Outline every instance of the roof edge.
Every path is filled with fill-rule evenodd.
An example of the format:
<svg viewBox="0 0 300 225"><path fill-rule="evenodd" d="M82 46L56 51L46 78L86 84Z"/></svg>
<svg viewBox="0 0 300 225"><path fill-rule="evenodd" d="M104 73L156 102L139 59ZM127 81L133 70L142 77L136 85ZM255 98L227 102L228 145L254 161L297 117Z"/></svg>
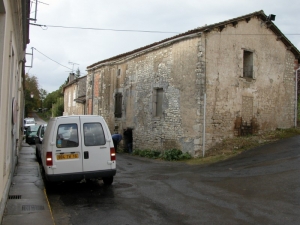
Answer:
<svg viewBox="0 0 300 225"><path fill-rule="evenodd" d="M202 32L208 32L214 28L219 27L221 27L225 25L234 23L242 20L246 20L253 17L257 17L264 21L267 21L268 25L268 28L272 30L276 36L281 38L280 39L295 56L296 59L300 60L300 53L299 51L289 40L272 21L270 21L266 15L263 10L261 10L246 15L227 20L217 23L200 27L197 28L162 40L163 41L155 42L153 43L140 48L111 57L97 62L86 67L88 71L92 69L96 66L123 58L126 56L129 56L135 53L138 53L152 48L171 41L174 41L179 38Z"/></svg>

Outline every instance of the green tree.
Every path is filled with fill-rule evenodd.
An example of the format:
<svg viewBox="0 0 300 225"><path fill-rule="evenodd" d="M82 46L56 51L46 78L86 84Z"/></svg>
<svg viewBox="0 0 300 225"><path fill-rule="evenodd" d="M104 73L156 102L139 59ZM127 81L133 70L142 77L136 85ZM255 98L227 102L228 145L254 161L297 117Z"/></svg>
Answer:
<svg viewBox="0 0 300 225"><path fill-rule="evenodd" d="M79 78L81 75L81 71L80 73L79 67L78 67L75 74L75 78Z"/></svg>
<svg viewBox="0 0 300 225"><path fill-rule="evenodd" d="M26 74L25 77L25 115L28 116L28 113L34 109L39 107L39 86L37 77L33 76L29 76L29 74Z"/></svg>
<svg viewBox="0 0 300 225"><path fill-rule="evenodd" d="M61 98L57 98L57 102L52 105L52 116L54 117L61 116L63 115L64 107L64 101L63 97L59 97Z"/></svg>
<svg viewBox="0 0 300 225"><path fill-rule="evenodd" d="M55 104L61 96L62 98L63 96L62 89L62 85L58 90L52 92L47 95L44 101L44 104L45 108L52 108L52 104Z"/></svg>
<svg viewBox="0 0 300 225"><path fill-rule="evenodd" d="M41 103L41 108L46 108L43 104L43 102L45 99L47 95L47 91L41 88L39 90L39 95Z"/></svg>

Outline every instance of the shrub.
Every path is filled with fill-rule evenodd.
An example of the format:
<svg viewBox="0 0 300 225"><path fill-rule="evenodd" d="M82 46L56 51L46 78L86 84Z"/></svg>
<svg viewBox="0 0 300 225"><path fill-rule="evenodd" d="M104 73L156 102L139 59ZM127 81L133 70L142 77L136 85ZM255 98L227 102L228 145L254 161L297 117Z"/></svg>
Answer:
<svg viewBox="0 0 300 225"><path fill-rule="evenodd" d="M172 150L167 150L162 153L161 156L162 159L169 161L179 160L180 159L180 155L182 155L182 151L177 149L170 149Z"/></svg>
<svg viewBox="0 0 300 225"><path fill-rule="evenodd" d="M187 152L182 154L179 156L180 161L181 160L185 160L190 159L193 157Z"/></svg>
<svg viewBox="0 0 300 225"><path fill-rule="evenodd" d="M135 155L140 155L141 150L137 149L136 149L134 150L133 150L132 154Z"/></svg>
<svg viewBox="0 0 300 225"><path fill-rule="evenodd" d="M175 149L167 150L161 153L160 151L151 150L147 149L148 150L143 150L135 149L132 154L138 156L150 158L157 159L159 158L167 161L171 161L182 160L190 159L193 157L188 153L182 153L182 151L177 149Z"/></svg>
<svg viewBox="0 0 300 225"><path fill-rule="evenodd" d="M159 151L145 150L134 150L133 153L133 155L137 155L142 157L153 158L158 158L160 154L160 152Z"/></svg>

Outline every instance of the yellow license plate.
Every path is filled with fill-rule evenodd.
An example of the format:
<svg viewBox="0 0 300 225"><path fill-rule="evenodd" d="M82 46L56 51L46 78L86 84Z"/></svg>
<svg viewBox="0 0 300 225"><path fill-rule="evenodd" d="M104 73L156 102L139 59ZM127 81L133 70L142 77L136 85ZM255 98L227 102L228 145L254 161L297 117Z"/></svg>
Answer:
<svg viewBox="0 0 300 225"><path fill-rule="evenodd" d="M77 153L73 153L75 154L63 154L57 155L57 160L73 159L79 158L79 154Z"/></svg>

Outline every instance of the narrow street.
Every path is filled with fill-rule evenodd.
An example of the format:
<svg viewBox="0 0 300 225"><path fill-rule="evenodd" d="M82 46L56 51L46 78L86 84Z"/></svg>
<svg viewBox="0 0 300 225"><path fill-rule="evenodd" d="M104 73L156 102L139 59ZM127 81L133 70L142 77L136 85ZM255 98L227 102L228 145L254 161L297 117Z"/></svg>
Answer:
<svg viewBox="0 0 300 225"><path fill-rule="evenodd" d="M300 181L299 177L300 163L300 156L299 149L300 141L299 136L293 138L284 140L245 152L233 159L207 166L191 166L183 163L152 160L124 154L117 154L117 173L112 186L104 186L102 181L98 181L83 183L62 183L46 188L56 225L69 224L79 225L85 224L201 224L300 224Z"/></svg>

